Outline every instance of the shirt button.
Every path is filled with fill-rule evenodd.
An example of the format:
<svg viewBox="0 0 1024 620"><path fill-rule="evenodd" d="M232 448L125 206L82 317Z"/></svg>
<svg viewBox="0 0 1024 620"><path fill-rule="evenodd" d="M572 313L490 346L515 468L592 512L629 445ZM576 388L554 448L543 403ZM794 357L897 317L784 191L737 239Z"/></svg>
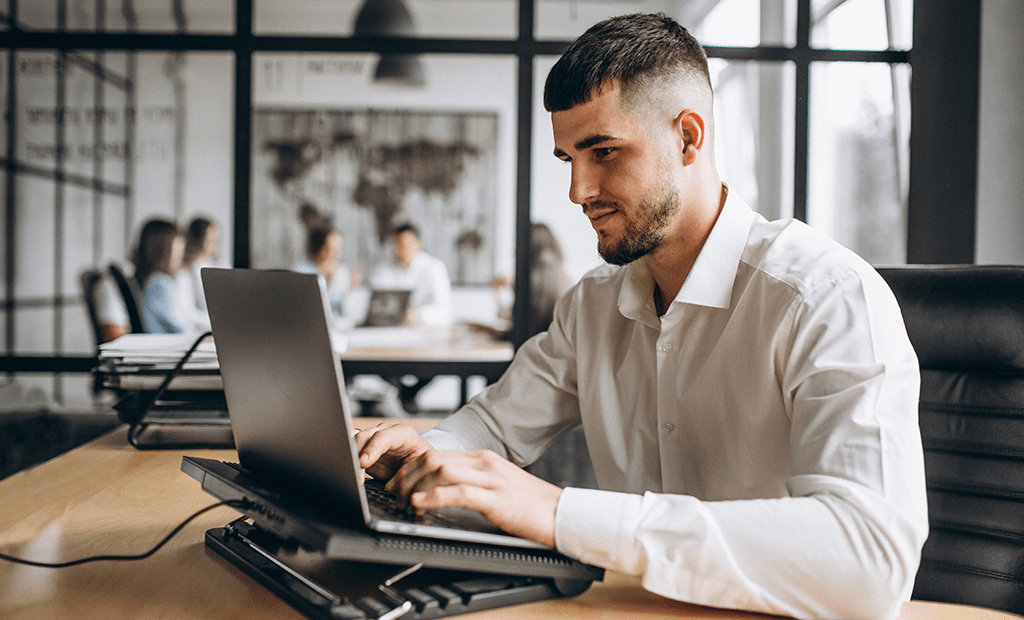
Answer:
<svg viewBox="0 0 1024 620"><path fill-rule="evenodd" d="M670 432L674 430L674 425L670 422L666 422L663 427L666 432Z"/></svg>
<svg viewBox="0 0 1024 620"><path fill-rule="evenodd" d="M670 343L665 343L661 345L661 349L663 352L667 352L671 350L672 348L672 344Z"/></svg>

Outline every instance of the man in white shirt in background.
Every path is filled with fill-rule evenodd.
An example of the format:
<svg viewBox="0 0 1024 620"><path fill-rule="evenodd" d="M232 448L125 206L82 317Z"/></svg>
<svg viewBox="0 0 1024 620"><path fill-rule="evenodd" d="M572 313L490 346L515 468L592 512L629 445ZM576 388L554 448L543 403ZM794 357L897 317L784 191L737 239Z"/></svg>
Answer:
<svg viewBox="0 0 1024 620"><path fill-rule="evenodd" d="M664 15L632 15L605 20L581 36L552 69L545 86L545 107L552 112L556 156L570 165L570 195L595 229L605 265L590 272L559 301L551 327L523 344L503 378L422 437L406 425L386 423L356 435L361 464L417 511L451 504L476 509L507 531L551 546L582 561L641 577L644 588L665 596L701 604L810 618L894 618L911 593L928 527L922 448L917 420L919 368L894 297L878 274L856 255L797 220L767 222L721 182L715 166L711 87L704 51L686 30ZM559 434L581 423L600 490L557 487L520 469L537 459Z"/></svg>
<svg viewBox="0 0 1024 620"><path fill-rule="evenodd" d="M443 261L426 253L423 248L418 229L411 222L397 226L393 234L395 249L393 260L378 266L371 275L368 282L370 289L391 290L412 290L407 319L408 325L428 327L447 327L452 324L453 313L452 289L449 275Z"/></svg>

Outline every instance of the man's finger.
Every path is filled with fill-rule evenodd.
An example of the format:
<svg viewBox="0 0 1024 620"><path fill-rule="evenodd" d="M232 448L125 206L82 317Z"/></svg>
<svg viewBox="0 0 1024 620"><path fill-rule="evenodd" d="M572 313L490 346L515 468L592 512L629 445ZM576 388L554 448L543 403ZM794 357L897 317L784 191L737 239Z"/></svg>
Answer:
<svg viewBox="0 0 1024 620"><path fill-rule="evenodd" d="M387 489L400 497L406 504L411 493L438 487L457 485L466 485L494 489L501 485L501 479L495 479L493 470L488 465L489 455L482 452L469 453L457 451L432 451L405 463L388 482Z"/></svg>

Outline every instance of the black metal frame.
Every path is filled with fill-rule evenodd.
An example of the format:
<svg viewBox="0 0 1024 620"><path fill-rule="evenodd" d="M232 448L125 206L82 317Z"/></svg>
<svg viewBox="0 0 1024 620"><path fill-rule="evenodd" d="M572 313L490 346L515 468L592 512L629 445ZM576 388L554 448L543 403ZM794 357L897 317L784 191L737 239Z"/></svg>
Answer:
<svg viewBox="0 0 1024 620"><path fill-rule="evenodd" d="M810 47L811 0L797 0L797 42L794 47L762 46L753 48L707 47L710 57L733 60L794 62L796 69L796 89L794 215L804 220L807 214L807 175L810 66L815 62L862 62L911 63L913 69L908 258L910 262L973 262L977 139L977 92L980 37L980 0L914 3L914 47L912 51L821 50ZM262 52L369 52L509 55L518 58L517 94L516 272L514 318L527 317L529 305L529 239L534 60L537 56L561 54L568 41L536 41L533 36L535 0L519 0L519 35L514 40L296 36L273 36L253 34L253 0L236 0L235 34L46 32L22 30L14 26L0 33L0 49L215 51L232 52L235 59L234 204L234 266L250 267L252 55ZM22 302L14 300L15 173L31 171L14 161L14 114L8 115L8 141L5 165L8 176L5 201L6 239L6 311L7 355L0 358L0 370L18 370L13 352L15 337L13 309ZM958 106L957 149L937 147L946 141L948 101ZM513 342L517 346L525 340L528 321L514 320ZM16 24L17 0L9 0L8 23ZM8 107L15 110L14 87L8 91ZM72 183L75 179L56 170L53 177ZM13 54L8 55L8 70L13 78ZM66 304L63 298L51 300L54 307Z"/></svg>

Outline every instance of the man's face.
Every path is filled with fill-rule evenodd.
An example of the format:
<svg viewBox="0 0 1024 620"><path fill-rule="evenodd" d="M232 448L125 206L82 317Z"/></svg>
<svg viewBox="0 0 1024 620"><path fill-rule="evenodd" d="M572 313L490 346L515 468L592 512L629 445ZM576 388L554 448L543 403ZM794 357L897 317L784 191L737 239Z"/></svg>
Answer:
<svg viewBox="0 0 1024 620"><path fill-rule="evenodd" d="M396 236L395 240L396 248L395 246L396 257L400 263L407 267L410 265L414 257L422 248L422 247L416 235L410 231L404 231Z"/></svg>
<svg viewBox="0 0 1024 620"><path fill-rule="evenodd" d="M332 233L326 237L326 241L318 256L318 262L325 264L334 264L339 262L341 258L342 246L342 239L340 235L336 233Z"/></svg>
<svg viewBox="0 0 1024 620"><path fill-rule="evenodd" d="M668 232L670 224L679 211L679 194L673 181L670 137L667 132L658 139L652 139L639 120L622 115L615 105L618 92L617 88L607 87L590 101L552 115L556 156L571 164L570 200L581 206L598 235L598 251L608 263L627 264L656 249Z"/></svg>

